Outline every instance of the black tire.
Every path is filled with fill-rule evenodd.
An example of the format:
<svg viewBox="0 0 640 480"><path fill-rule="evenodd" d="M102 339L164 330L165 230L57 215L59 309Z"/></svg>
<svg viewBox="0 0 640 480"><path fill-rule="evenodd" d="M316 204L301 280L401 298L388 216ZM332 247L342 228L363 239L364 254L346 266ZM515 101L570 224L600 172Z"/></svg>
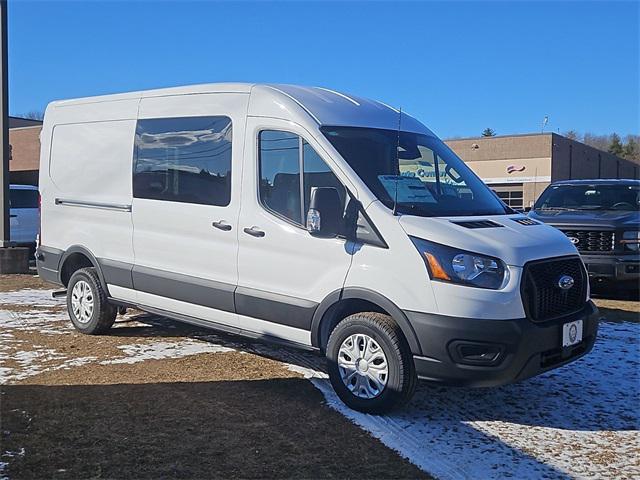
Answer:
<svg viewBox="0 0 640 480"><path fill-rule="evenodd" d="M417 380L413 358L407 342L397 324L387 315L374 312L365 312L351 315L340 322L331 333L326 349L329 377L333 387L337 394L344 403L352 409L367 413L382 414L404 405L410 400L415 391ZM338 355L342 343L353 334L365 334L374 340L382 349L387 360L388 370L387 383L380 393L373 398L362 398L351 392L342 379L338 365Z"/></svg>
<svg viewBox="0 0 640 480"><path fill-rule="evenodd" d="M92 335L97 335L102 334L109 330L114 323L117 313L117 307L109 303L107 294L103 288L95 269L94 267L78 269L71 277L67 289L67 307L69 316L75 328L82 333ZM72 305L73 289L81 280L88 284L93 301L93 310L89 318L82 321L76 316Z"/></svg>

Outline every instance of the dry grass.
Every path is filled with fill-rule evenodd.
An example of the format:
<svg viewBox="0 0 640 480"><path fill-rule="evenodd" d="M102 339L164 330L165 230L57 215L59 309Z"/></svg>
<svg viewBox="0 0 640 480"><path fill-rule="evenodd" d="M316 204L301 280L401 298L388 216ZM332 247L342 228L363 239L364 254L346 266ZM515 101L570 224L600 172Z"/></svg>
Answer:
<svg viewBox="0 0 640 480"><path fill-rule="evenodd" d="M0 366L18 372L26 369L21 354L35 355L35 372L0 387L1 461L9 464L3 473L11 479L54 479L259 478L429 478L426 474L326 405L318 389L277 359L253 353L261 349L236 337L213 335L209 332L132 311L105 336L85 336L71 329L62 306L41 307L3 303L0 294L0 309L8 309L18 316L31 315L35 323L4 329L1 346L6 357ZM234 352L202 353L176 358L148 359L134 363L101 363L128 357L121 347L131 345L143 346L160 342L179 345L191 341L234 347ZM0 276L0 293L26 288L49 288L35 276ZM67 360L92 358L87 364L65 367ZM37 323L37 319L48 315L50 319ZM41 352L56 352L49 358Z"/></svg>

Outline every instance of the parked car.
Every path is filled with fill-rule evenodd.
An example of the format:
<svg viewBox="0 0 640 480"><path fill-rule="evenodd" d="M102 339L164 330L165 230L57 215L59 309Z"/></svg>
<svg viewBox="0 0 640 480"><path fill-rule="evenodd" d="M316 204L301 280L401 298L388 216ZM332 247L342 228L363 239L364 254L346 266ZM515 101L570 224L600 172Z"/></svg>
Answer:
<svg viewBox="0 0 640 480"><path fill-rule="evenodd" d="M341 400L354 409L378 414L409 400L418 378L454 385L493 386L524 379L575 360L590 351L597 335L597 311L590 300L586 270L572 243L559 231L515 212L502 203L450 149L418 120L382 103L325 89L280 85L212 84L55 102L48 106L43 124L40 178L42 226L36 264L42 277L66 288L69 317L79 332L104 334L113 324L119 307L132 307L193 324L322 352L327 357L330 380Z"/></svg>
<svg viewBox="0 0 640 480"><path fill-rule="evenodd" d="M36 238L39 226L39 219L38 190L36 186L26 185L10 184L9 194L10 212L10 241L17 246L23 246L35 250Z"/></svg>
<svg viewBox="0 0 640 480"><path fill-rule="evenodd" d="M549 224L561 230L571 241L582 256L592 282L598 283L608 281L616 282L618 288L638 289L640 284L640 180L597 179L561 181L551 184L540 196L529 215L532 218Z"/></svg>

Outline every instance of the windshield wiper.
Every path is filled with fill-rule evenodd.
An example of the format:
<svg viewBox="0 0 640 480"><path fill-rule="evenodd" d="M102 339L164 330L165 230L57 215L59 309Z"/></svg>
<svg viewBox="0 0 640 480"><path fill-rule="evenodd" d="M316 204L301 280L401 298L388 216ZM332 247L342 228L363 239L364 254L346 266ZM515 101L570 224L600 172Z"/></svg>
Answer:
<svg viewBox="0 0 640 480"><path fill-rule="evenodd" d="M545 211L577 211L581 210L576 208L560 207L545 207L543 208L539 208L534 210Z"/></svg>

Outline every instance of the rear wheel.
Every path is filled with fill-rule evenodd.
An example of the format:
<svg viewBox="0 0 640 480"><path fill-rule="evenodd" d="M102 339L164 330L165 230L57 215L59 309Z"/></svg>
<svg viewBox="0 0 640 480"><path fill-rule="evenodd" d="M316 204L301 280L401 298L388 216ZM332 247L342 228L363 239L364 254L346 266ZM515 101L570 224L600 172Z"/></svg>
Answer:
<svg viewBox="0 0 640 480"><path fill-rule="evenodd" d="M67 307L70 319L77 330L86 334L97 335L106 332L114 323L117 313L117 307L108 302L107 295L102 286L94 268L82 268L73 273L70 279L67 290Z"/></svg>
<svg viewBox="0 0 640 480"><path fill-rule="evenodd" d="M328 371L333 388L344 403L353 409L369 413L385 413L408 402L414 393L417 380L412 356L408 345L398 326L388 315L372 312L353 314L341 321L331 333L327 347Z"/></svg>

